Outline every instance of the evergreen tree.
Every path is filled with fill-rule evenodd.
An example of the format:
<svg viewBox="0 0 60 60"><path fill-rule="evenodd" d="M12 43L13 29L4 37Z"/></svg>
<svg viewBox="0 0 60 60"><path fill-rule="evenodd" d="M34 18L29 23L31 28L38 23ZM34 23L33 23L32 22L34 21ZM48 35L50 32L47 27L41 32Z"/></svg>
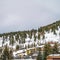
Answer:
<svg viewBox="0 0 60 60"><path fill-rule="evenodd" d="M13 47L15 40L14 42L14 38L12 34L10 37L10 43Z"/></svg>
<svg viewBox="0 0 60 60"><path fill-rule="evenodd" d="M36 37L37 38L34 34L34 41L36 41Z"/></svg>
<svg viewBox="0 0 60 60"><path fill-rule="evenodd" d="M46 60L46 57L53 52L52 51L50 44L45 44L44 49L43 56L44 60Z"/></svg>
<svg viewBox="0 0 60 60"><path fill-rule="evenodd" d="M3 37L2 46L3 46L5 38L4 39L4 35Z"/></svg>
<svg viewBox="0 0 60 60"><path fill-rule="evenodd" d="M24 42L25 44L25 38L21 38L23 44Z"/></svg>
<svg viewBox="0 0 60 60"><path fill-rule="evenodd" d="M44 34L42 39L46 38L45 37Z"/></svg>
<svg viewBox="0 0 60 60"><path fill-rule="evenodd" d="M30 45L28 43L28 48L30 48Z"/></svg>
<svg viewBox="0 0 60 60"><path fill-rule="evenodd" d="M55 35L57 34L55 30L53 31Z"/></svg>
<svg viewBox="0 0 60 60"><path fill-rule="evenodd" d="M35 41L34 43L34 47L36 47Z"/></svg>
<svg viewBox="0 0 60 60"><path fill-rule="evenodd" d="M40 40L40 35L38 31L38 40Z"/></svg>
<svg viewBox="0 0 60 60"><path fill-rule="evenodd" d="M41 50L40 48L37 58L37 60L42 60L42 57Z"/></svg>
<svg viewBox="0 0 60 60"><path fill-rule="evenodd" d="M58 43L55 43L53 48L52 53L57 54L59 52L58 47Z"/></svg>
<svg viewBox="0 0 60 60"><path fill-rule="evenodd" d="M19 45L16 45L16 50L19 50Z"/></svg>
<svg viewBox="0 0 60 60"><path fill-rule="evenodd" d="M6 44L4 51L3 50L2 60L11 60L10 56L11 57L13 56L11 54L13 53L10 53L10 51L7 45Z"/></svg>
<svg viewBox="0 0 60 60"><path fill-rule="evenodd" d="M13 53L12 49L10 49L9 54L10 59L14 58L13 57Z"/></svg>
<svg viewBox="0 0 60 60"><path fill-rule="evenodd" d="M20 40L19 39L19 34L17 33L15 37L16 41Z"/></svg>

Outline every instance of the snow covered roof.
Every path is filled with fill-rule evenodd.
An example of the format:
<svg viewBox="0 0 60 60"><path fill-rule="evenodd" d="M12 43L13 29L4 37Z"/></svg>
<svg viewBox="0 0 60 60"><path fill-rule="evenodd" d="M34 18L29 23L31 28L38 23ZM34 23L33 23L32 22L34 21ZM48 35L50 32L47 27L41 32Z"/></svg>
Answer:
<svg viewBox="0 0 60 60"><path fill-rule="evenodd" d="M55 44L51 44L52 48L54 45Z"/></svg>
<svg viewBox="0 0 60 60"><path fill-rule="evenodd" d="M34 49L36 47L31 47L33 48L29 48L26 50Z"/></svg>
<svg viewBox="0 0 60 60"><path fill-rule="evenodd" d="M35 46L37 47L40 47L41 48L45 46L43 45L39 46Z"/></svg>
<svg viewBox="0 0 60 60"><path fill-rule="evenodd" d="M47 55L47 59L54 59L52 58L56 59L60 59L60 54L52 54L48 56Z"/></svg>
<svg viewBox="0 0 60 60"><path fill-rule="evenodd" d="M48 55L51 56L60 56L60 54L50 54L52 55Z"/></svg>
<svg viewBox="0 0 60 60"><path fill-rule="evenodd" d="M13 54L14 56L19 53L22 53L27 50L17 50L19 51L14 51Z"/></svg>
<svg viewBox="0 0 60 60"><path fill-rule="evenodd" d="M37 56L39 54L35 53L31 56Z"/></svg>

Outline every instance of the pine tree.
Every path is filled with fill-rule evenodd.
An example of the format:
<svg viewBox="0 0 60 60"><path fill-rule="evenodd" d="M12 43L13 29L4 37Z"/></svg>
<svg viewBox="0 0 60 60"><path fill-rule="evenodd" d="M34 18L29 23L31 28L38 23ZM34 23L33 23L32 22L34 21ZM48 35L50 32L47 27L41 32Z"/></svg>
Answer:
<svg viewBox="0 0 60 60"><path fill-rule="evenodd" d="M36 47L35 41L34 43L34 47Z"/></svg>
<svg viewBox="0 0 60 60"><path fill-rule="evenodd" d="M16 45L16 50L19 50L19 45Z"/></svg>
<svg viewBox="0 0 60 60"><path fill-rule="evenodd" d="M15 40L14 42L14 38L12 34L10 37L10 43L13 47Z"/></svg>
<svg viewBox="0 0 60 60"><path fill-rule="evenodd" d="M52 51L50 44L45 44L44 49L43 56L44 60L46 60L46 57L53 52Z"/></svg>
<svg viewBox="0 0 60 60"><path fill-rule="evenodd" d="M28 43L28 48L30 48L30 45Z"/></svg>
<svg viewBox="0 0 60 60"><path fill-rule="evenodd" d="M40 34L38 32L38 40L40 40Z"/></svg>
<svg viewBox="0 0 60 60"><path fill-rule="evenodd" d="M37 60L42 60L42 57L41 50L40 48L37 58Z"/></svg>
<svg viewBox="0 0 60 60"><path fill-rule="evenodd" d="M34 41L36 41L36 36L34 34Z"/></svg>
<svg viewBox="0 0 60 60"><path fill-rule="evenodd" d="M2 46L3 46L5 38L4 39L4 35L3 37Z"/></svg>
<svg viewBox="0 0 60 60"><path fill-rule="evenodd" d="M56 36L57 34L55 30L53 31Z"/></svg>
<svg viewBox="0 0 60 60"><path fill-rule="evenodd" d="M14 58L13 57L13 51L14 50L10 49L9 54L10 59Z"/></svg>
<svg viewBox="0 0 60 60"><path fill-rule="evenodd" d="M45 38L44 34L43 36L43 40Z"/></svg>
<svg viewBox="0 0 60 60"><path fill-rule="evenodd" d="M17 42L19 39L19 34L16 34L15 38Z"/></svg>
<svg viewBox="0 0 60 60"><path fill-rule="evenodd" d="M53 49L52 53L53 53L57 54L59 50L58 49L58 43L55 43Z"/></svg>
<svg viewBox="0 0 60 60"><path fill-rule="evenodd" d="M2 60L7 60L5 59L11 60L10 56L11 57L13 56L11 54L13 53L11 52L10 51L7 45L6 44L4 51L3 50Z"/></svg>

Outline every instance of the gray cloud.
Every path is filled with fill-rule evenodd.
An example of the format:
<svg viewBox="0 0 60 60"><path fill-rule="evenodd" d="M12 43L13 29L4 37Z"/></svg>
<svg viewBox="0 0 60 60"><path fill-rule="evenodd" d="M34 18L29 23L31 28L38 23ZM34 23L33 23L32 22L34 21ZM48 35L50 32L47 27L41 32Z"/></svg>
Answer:
<svg viewBox="0 0 60 60"><path fill-rule="evenodd" d="M26 30L34 28L37 28L41 26L49 24L60 19L60 0L0 0L0 33L12 31L22 30Z"/></svg>

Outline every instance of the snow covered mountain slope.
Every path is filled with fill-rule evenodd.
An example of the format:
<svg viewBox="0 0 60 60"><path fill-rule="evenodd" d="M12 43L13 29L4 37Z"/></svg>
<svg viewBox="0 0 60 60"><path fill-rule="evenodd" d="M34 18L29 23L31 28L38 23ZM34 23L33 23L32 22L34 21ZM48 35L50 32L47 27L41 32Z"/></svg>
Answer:
<svg viewBox="0 0 60 60"><path fill-rule="evenodd" d="M38 30L34 30L34 29L30 31L26 31L20 32L22 31L18 32L14 32L8 33L0 34L1 38L0 36L0 47L5 46L7 43L8 46L14 48L12 49L16 49L16 46L19 45L21 49L24 48L29 48L33 47L41 45L39 44L44 44L48 42L59 42L60 44L60 21L58 21L54 23L40 28Z"/></svg>

